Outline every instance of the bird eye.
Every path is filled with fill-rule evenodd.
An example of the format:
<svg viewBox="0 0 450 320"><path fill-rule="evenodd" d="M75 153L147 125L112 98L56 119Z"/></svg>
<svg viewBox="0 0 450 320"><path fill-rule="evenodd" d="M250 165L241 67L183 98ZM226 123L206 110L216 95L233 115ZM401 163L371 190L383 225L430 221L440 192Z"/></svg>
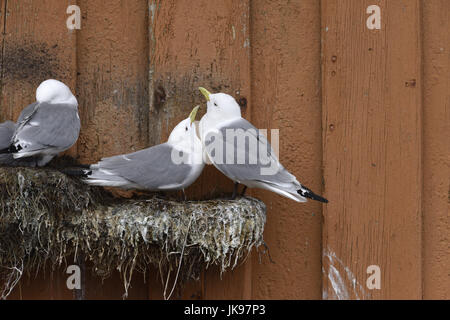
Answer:
<svg viewBox="0 0 450 320"><path fill-rule="evenodd" d="M217 103L214 102L214 106L218 107L216 106L218 106Z"/></svg>
<svg viewBox="0 0 450 320"><path fill-rule="evenodd" d="M185 127L185 131L188 131L188 127Z"/></svg>

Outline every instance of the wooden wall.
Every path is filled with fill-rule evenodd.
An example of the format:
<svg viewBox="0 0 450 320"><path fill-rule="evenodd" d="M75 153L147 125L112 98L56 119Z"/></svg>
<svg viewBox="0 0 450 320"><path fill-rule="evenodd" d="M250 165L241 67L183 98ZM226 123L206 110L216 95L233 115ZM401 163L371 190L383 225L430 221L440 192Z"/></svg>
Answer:
<svg viewBox="0 0 450 320"><path fill-rule="evenodd" d="M450 299L449 146L450 2L446 0L225 0L140 0L120 1L2 0L0 5L1 55L0 120L15 120L24 106L33 101L37 85L47 78L57 78L68 84L78 96L82 125L79 141L68 153L84 163L91 163L103 157L136 150L164 141L176 123L185 117L194 105L204 101L196 90L198 86L229 93L246 102L243 115L260 128L280 128L280 160L303 183L330 199L328 206L312 202L299 204L265 191L253 190L249 193L263 200L269 208L265 236L273 262L254 251L248 261L220 278L215 267L205 271L199 282L190 283L177 298L214 299L350 299ZM24 277L12 295L12 299L70 299L74 296L65 286L66 275L63 269L33 277ZM199 180L187 191L190 197L198 199L222 192L231 192L232 183L213 168L207 168ZM118 275L103 282L88 273L86 277L86 299L121 298L123 287ZM145 276L135 276L129 298L157 299L162 297L161 285L154 271ZM66 8L74 3L81 8L81 30L68 30ZM381 10L381 30L369 30L366 25L369 5L378 5ZM381 289L370 290L366 285L369 265L379 265L381 273Z"/></svg>

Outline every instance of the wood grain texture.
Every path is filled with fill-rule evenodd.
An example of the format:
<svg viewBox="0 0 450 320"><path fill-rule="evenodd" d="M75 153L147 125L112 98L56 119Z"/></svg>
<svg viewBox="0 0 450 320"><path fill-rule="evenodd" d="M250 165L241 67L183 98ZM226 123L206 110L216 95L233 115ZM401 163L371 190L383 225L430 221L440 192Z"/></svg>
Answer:
<svg viewBox="0 0 450 320"><path fill-rule="evenodd" d="M323 260L324 274L323 278L324 298L333 299L359 298L364 299L420 299L422 294L421 208L422 192L421 124L422 118L421 10L420 1L375 1L381 7L382 23L381 30L369 30L366 26L366 9L373 1L331 1L322 1L323 73L323 112L324 142L325 191L330 201L324 212ZM371 265L378 265L381 270L381 290L369 290L366 286L366 268Z"/></svg>
<svg viewBox="0 0 450 320"><path fill-rule="evenodd" d="M202 86L213 92L226 92L238 99L245 98L250 106L250 74L249 1L232 0L228 1L221 1L151 0L149 4L149 28L150 82L149 86L150 118L149 136L152 144L156 144L166 140L172 129L178 122L187 117L194 106L198 104L202 105L198 115L199 120L206 111L206 104L204 98L198 91L198 87ZM245 268L240 268L231 274L225 274L222 280L218 279L217 270L212 268L203 275L203 281L184 290L178 297L200 296L205 299L235 298L250 297L250 276L245 276ZM203 172L199 180L186 190L188 198L202 198L221 195L225 192L231 193L233 183L210 165ZM249 106L243 109L245 115L250 115ZM157 288L161 284L150 283L150 288ZM157 292L156 297L162 298L161 293ZM232 287L232 291L224 290Z"/></svg>
<svg viewBox="0 0 450 320"><path fill-rule="evenodd" d="M92 163L103 157L138 150L164 141L175 124L186 117L196 104L203 105L197 117L204 115L206 103L196 88L203 86L213 92L222 91L247 100L243 116L262 129L280 129L280 160L302 183L331 200L326 206L312 201L302 205L266 191L250 190L250 194L262 199L268 207L265 237L273 263L266 254L253 252L246 262L220 277L218 268L212 267L201 274L200 280L175 291L173 299L352 299L450 299L449 167L450 39L450 3L446 0L306 0L299 1L240 0L144 0L122 1L0 0L1 57L0 62L0 121L16 120L23 107L34 101L37 84L48 78L56 78L68 84L79 99L82 127L79 142L68 152L84 163ZM71 299L75 296L65 287L67 276L63 267L23 278L10 297L14 299ZM232 191L232 182L209 165L195 184L187 190L187 196L194 199L221 196ZM86 276L86 299L122 299L123 284L118 274L103 281L89 272ZM129 294L130 299L163 299L163 286L157 270L145 275L135 274ZM68 4L79 4L82 15L81 30L71 31L66 28ZM382 30L367 30L367 6L375 4L381 7ZM381 290L369 290L366 286L368 265L378 265L381 269Z"/></svg>
<svg viewBox="0 0 450 320"><path fill-rule="evenodd" d="M0 117L1 121L8 120L16 121L23 108L35 101L35 92L38 85L43 81L49 78L61 80L69 86L74 94L76 85L76 36L75 31L68 30L66 26L66 9L68 5L67 1L48 0L39 2L28 0L18 2L2 0L0 5L1 15L2 40ZM40 272L38 276L24 276L11 295L10 299L70 299L73 293L65 287L65 276L59 272L50 273L47 267L46 272ZM66 152L73 157L76 153L76 145Z"/></svg>
<svg viewBox="0 0 450 320"><path fill-rule="evenodd" d="M23 108L35 101L35 92L39 84L46 79L52 78L64 81L75 93L76 75L76 39L75 32L67 29L66 24L67 14L66 16L67 1L60 1L48 0L39 2L28 0L18 2L14 1L2 0L0 5L1 15L0 25L2 29L1 74L0 121L9 120L16 121ZM76 151L75 145L68 153L74 155Z"/></svg>
<svg viewBox="0 0 450 320"><path fill-rule="evenodd" d="M318 193L322 193L322 172L320 64L320 2L309 1L253 1L251 9L252 87L252 121L258 128L279 129L279 159L286 168L297 177L299 181ZM253 254L252 276L253 282L253 299L319 299L321 295L321 223L322 205L314 201L298 203L270 192L254 189L252 194L264 201L268 207L266 228L264 236L274 263L270 262L267 255Z"/></svg>
<svg viewBox="0 0 450 320"><path fill-rule="evenodd" d="M423 195L423 299L450 299L450 244L449 193L450 161L449 137L450 101L450 2L443 0L423 1L423 46L424 70L423 157L424 174Z"/></svg>
<svg viewBox="0 0 450 320"><path fill-rule="evenodd" d="M77 89L82 126L80 137L78 141L79 159L81 163L93 163L104 157L136 151L149 146L148 132L149 114L148 91L148 34L147 29L148 21L147 0L125 1L116 0L107 2L79 0L77 4L81 7L82 21L81 30L77 31L77 56L78 60ZM116 274L111 278L103 281L97 277L87 275L86 299L121 299L123 292L123 280ZM143 276L137 275L137 279L132 285L133 290L129 298L147 298L147 283L142 282Z"/></svg>
<svg viewBox="0 0 450 320"><path fill-rule="evenodd" d="M181 120L186 118L196 104L205 104L204 98L198 91L198 86L204 86L212 92L222 91L233 95L237 98L249 96L250 91L249 72L250 68L249 51L249 6L248 1L177 1L173 0L161 1L149 1L150 19L150 69L151 81L150 100L153 123L150 133L154 143L159 143L167 138L173 126ZM200 117L206 111L202 107Z"/></svg>
<svg viewBox="0 0 450 320"><path fill-rule="evenodd" d="M79 0L82 16L82 27L77 34L77 50L78 64L77 93L79 98L82 127L78 142L80 161L87 163L93 163L104 157L136 151L149 146L148 131L149 114L148 89L148 37L147 26L148 22L147 1L124 1L116 0L106 2Z"/></svg>
<svg viewBox="0 0 450 320"><path fill-rule="evenodd" d="M203 97L198 90L199 85L213 92L224 92L234 95L237 99L245 98L250 105L249 11L248 1L179 1L171 0L169 1L149 1L150 55L150 79L149 92L150 96L151 124L149 130L150 143L156 144L166 140L172 128L181 120L186 118L194 106L200 103L203 107L198 112L198 120L206 111L206 105ZM211 165L204 170L201 178L187 192L187 196L199 198L232 191L232 182L219 173ZM248 107L243 110L244 114L249 113Z"/></svg>
<svg viewBox="0 0 450 320"><path fill-rule="evenodd" d="M53 270L48 266L37 274L24 275L9 297L8 300L67 300L76 299L75 291L68 289L66 284L67 278L71 275L66 273L66 264ZM84 291L84 299L89 300L122 300L125 292L123 283L117 271L112 277L103 281L98 275L93 274L88 264L86 269ZM148 299L146 283L144 281L144 275L139 273L135 273L129 289L127 299L136 300ZM75 264L73 261L67 261L68 265Z"/></svg>

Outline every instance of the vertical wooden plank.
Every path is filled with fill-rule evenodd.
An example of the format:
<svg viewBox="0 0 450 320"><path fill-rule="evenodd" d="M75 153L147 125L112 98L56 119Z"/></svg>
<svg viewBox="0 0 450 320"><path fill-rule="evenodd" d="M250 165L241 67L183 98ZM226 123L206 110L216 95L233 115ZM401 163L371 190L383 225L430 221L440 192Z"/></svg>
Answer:
<svg viewBox="0 0 450 320"><path fill-rule="evenodd" d="M67 15L66 10L68 5L76 2L49 0L39 2L30 0L18 1L2 0L1 4L2 20L1 26L3 30L2 39L0 119L16 121L23 108L35 101L35 92L38 85L43 81L49 78L54 78L65 82L75 93L76 75L76 38L75 31L67 29L66 24ZM74 154L75 146L70 153Z"/></svg>
<svg viewBox="0 0 450 320"><path fill-rule="evenodd" d="M76 1L61 1L57 0L35 1L28 0L18 1L3 0L0 5L1 15L1 43L2 47L1 64L0 120L16 120L23 108L35 101L35 92L39 83L49 78L59 79L65 83L75 92L76 78L76 32L66 28L66 11L68 4L76 4ZM24 277L9 297L12 299L26 298L31 299L54 299L71 298L73 294L65 288L65 278L56 272L50 275L48 268L45 274L41 272L38 278L32 277ZM76 152L76 146L67 152L73 156Z"/></svg>
<svg viewBox="0 0 450 320"><path fill-rule="evenodd" d="M423 283L424 287L423 298L428 299L450 299L450 247L448 243L450 232L448 189L450 172L449 167L449 142L450 86L450 2L445 0L423 1L423 21L424 73L423 156L424 173L423 196L423 220L424 224L423 251Z"/></svg>
<svg viewBox="0 0 450 320"><path fill-rule="evenodd" d="M251 9L252 90L252 121L258 128L279 129L280 160L299 180L317 193L321 193L322 185L322 170L320 65L320 2L312 0L302 1L253 1ZM267 204L267 220L264 238L270 250L270 254L275 263L271 263L266 255L262 255L260 264L258 254L253 254L253 299L319 299L321 295L321 219L322 205L314 201L298 203L270 192L254 189L253 194Z"/></svg>
<svg viewBox="0 0 450 320"><path fill-rule="evenodd" d="M148 119L149 113L148 90L148 37L147 26L148 20L147 1L141 0L127 2L117 0L105 2L80 0L79 4L82 12L82 27L78 34L77 41L78 71L77 92L80 98L80 112L82 124L82 129L78 143L80 158L84 163L91 163L99 160L100 158L138 150L149 146L148 139Z"/></svg>
<svg viewBox="0 0 450 320"><path fill-rule="evenodd" d="M324 298L335 299L357 298L364 299L418 299L422 297L421 222L422 178L421 159L422 78L421 73L421 10L419 1L342 1L322 1L323 69L323 107L325 190L330 202L324 211L323 257L324 273L323 278ZM366 27L367 7L376 3L381 9L381 30L370 30ZM366 287L367 269L372 264L381 268L381 289L370 290Z"/></svg>
<svg viewBox="0 0 450 320"><path fill-rule="evenodd" d="M149 0L150 54L150 96L151 116L149 132L150 143L155 144L166 140L172 128L181 120L185 118L196 104L202 104L203 108L199 111L198 120L205 113L205 100L197 90L200 85L214 92L226 92L240 99L245 98L250 106L249 13L249 0L211 1L163 0ZM227 286L228 281L233 281L233 290L227 293L227 297L242 298L244 293L249 297L250 293L245 289L250 287L248 283L251 279L239 271L233 273L233 280L228 280L228 275L221 281L216 280L217 270L210 269L204 276L204 288L192 287L184 293L188 298L199 291L203 292L203 298L213 299L224 294L223 286ZM187 197L203 198L232 191L232 182L211 166L206 168L197 182L187 190ZM249 107L245 107L244 114L250 115ZM157 286L151 282L150 288Z"/></svg>
<svg viewBox="0 0 450 320"><path fill-rule="evenodd" d="M148 99L148 13L147 0L125 1L115 0L106 2L78 0L82 16L82 25L77 37L77 48L78 68L77 89L82 127L78 144L80 161L84 163L93 163L104 157L135 151L149 146L148 139L149 104ZM88 277L86 281L86 299L114 298L119 300L123 292L123 283L120 276L116 274L102 282L98 277ZM147 298L147 285L137 273L130 298Z"/></svg>
<svg viewBox="0 0 450 320"><path fill-rule="evenodd" d="M186 117L196 104L204 104L203 96L198 92L198 86L205 85L213 92L221 91L231 94L237 98L244 97L249 98L250 89L249 76L249 46L248 29L249 9L248 1L191 1L166 1L150 0L150 78L150 101L152 116L152 125L150 129L150 138L153 143L159 143L167 138L174 125ZM202 110L201 115L206 111Z"/></svg>

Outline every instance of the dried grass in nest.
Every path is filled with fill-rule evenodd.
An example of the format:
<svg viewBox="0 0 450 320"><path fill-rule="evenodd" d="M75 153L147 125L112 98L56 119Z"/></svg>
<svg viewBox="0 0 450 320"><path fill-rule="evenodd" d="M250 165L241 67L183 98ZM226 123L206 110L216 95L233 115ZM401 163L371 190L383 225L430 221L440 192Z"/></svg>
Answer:
<svg viewBox="0 0 450 320"><path fill-rule="evenodd" d="M192 279L197 279L202 268L211 265L219 265L222 272L237 265L239 259L246 256L252 248L263 243L263 232L265 221L265 205L259 200L245 197L234 200L217 200L178 202L161 199L155 196L147 200L133 200L115 199L100 189L90 187L57 171L46 169L16 168L0 168L0 297L5 299L25 272L36 272L48 263L53 267L59 266L68 258L74 256L90 262L94 272L103 278L108 277L115 269L119 270L124 281L126 295L133 271L146 272L150 265L157 266L161 272L174 275L179 271L178 281L182 282ZM178 264L182 251L183 255L182 265Z"/></svg>

